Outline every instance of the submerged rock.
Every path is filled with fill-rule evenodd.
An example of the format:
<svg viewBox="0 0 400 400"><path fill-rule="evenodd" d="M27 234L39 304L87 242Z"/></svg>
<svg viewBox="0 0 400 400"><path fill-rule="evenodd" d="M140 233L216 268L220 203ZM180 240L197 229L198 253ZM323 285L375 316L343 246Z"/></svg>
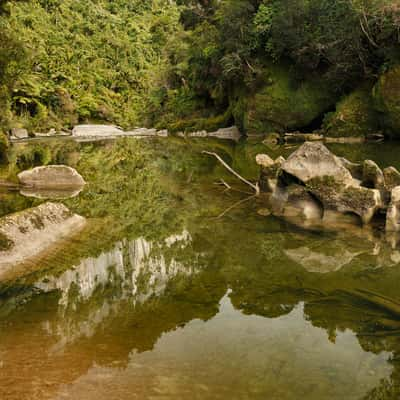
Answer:
<svg viewBox="0 0 400 400"><path fill-rule="evenodd" d="M45 166L37 167L31 170L24 171L17 175L21 184L25 186L41 189L56 189L60 190L65 189L80 188L84 186L85 182L81 175L74 169L70 167L62 165L53 165L49 166Z"/></svg>
<svg viewBox="0 0 400 400"><path fill-rule="evenodd" d="M85 224L85 218L72 213L68 208L61 204L52 203L48 202L37 207L4 217L0 219L0 277L16 265L36 256L64 238L78 232Z"/></svg>

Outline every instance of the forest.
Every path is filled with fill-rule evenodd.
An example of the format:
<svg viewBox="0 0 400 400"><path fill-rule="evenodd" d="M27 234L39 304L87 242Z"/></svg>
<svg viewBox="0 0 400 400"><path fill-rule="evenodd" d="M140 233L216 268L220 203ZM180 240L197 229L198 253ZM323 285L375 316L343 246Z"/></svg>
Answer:
<svg viewBox="0 0 400 400"><path fill-rule="evenodd" d="M319 129L333 136L361 136L379 132L395 137L400 125L400 67L400 2L396 0L201 0L147 0L91 0L83 3L77 0L32 0L28 1L2 1L0 23L0 124L4 132L13 127L23 127L29 130L68 129L77 123L102 121L128 128L139 126L167 128L171 131L209 130L235 124L246 134L267 134L271 132L307 132Z"/></svg>

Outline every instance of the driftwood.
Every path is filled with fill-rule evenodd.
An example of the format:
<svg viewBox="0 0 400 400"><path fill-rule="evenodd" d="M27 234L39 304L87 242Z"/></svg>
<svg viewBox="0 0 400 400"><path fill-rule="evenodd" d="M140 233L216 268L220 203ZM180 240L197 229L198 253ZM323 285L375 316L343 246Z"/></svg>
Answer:
<svg viewBox="0 0 400 400"><path fill-rule="evenodd" d="M213 152L204 151L201 153L213 156L231 173L243 182L248 185L255 191L255 195L258 196L260 193L260 189L258 183L254 184L247 180L231 168L218 154Z"/></svg>

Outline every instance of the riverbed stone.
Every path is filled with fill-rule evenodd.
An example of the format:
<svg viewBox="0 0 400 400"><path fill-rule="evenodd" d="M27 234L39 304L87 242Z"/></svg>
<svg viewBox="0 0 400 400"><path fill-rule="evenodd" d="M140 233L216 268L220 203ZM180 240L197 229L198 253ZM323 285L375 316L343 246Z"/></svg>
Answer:
<svg viewBox="0 0 400 400"><path fill-rule="evenodd" d="M314 179L319 178L332 178L337 182L346 185L350 184L353 180L352 176L348 170L343 165L339 158L329 151L322 143L316 142L306 142L285 161L282 165L282 171L297 179L305 184Z"/></svg>
<svg viewBox="0 0 400 400"><path fill-rule="evenodd" d="M21 172L18 176L20 183L25 186L41 189L57 189L59 190L75 188L80 188L84 186L85 182L82 176L74 169L68 166L62 165L50 165L48 166L43 166Z"/></svg>

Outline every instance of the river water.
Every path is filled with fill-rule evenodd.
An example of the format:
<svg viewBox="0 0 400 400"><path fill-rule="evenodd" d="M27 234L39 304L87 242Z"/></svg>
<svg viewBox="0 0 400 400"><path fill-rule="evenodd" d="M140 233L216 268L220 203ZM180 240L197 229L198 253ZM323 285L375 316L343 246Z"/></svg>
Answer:
<svg viewBox="0 0 400 400"><path fill-rule="evenodd" d="M262 216L263 200L251 199L229 209L248 195L243 193L227 191L213 183L222 170L214 164L214 170L198 179L186 170L184 178L179 167L170 172L166 186L179 188L178 203L169 204L157 229L147 223L145 217L130 221L135 229L117 231L108 217L91 219L86 230L33 262L27 273L0 283L0 400L40 399L184 399L353 400L400 399L400 250L395 239L378 230L308 230L272 216ZM332 150L355 161L371 157L383 166L400 166L400 145L386 144L379 145L331 146ZM231 154L241 154L234 161L236 168L254 179L253 157L261 145L248 143L230 147ZM3 214L26 206L21 196L6 194L4 200ZM265 150L273 155L291 153L290 147Z"/></svg>

